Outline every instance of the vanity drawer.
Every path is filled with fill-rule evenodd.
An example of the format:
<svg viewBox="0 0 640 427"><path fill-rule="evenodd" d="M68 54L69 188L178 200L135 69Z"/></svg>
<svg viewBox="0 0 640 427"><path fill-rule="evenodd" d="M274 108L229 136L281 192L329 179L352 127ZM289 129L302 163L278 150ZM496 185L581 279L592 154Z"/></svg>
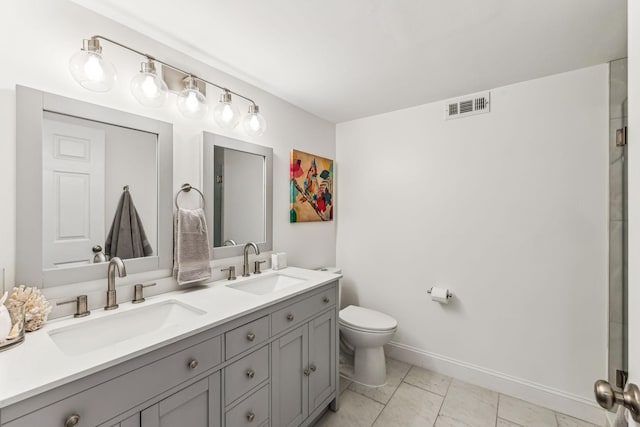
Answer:
<svg viewBox="0 0 640 427"><path fill-rule="evenodd" d="M244 357L225 368L225 404L228 405L259 384L269 378L269 358L268 345L261 349Z"/></svg>
<svg viewBox="0 0 640 427"><path fill-rule="evenodd" d="M336 288L333 286L322 292L317 293L309 297L277 311L271 315L272 329L272 335L275 335L308 319L325 309L336 304Z"/></svg>
<svg viewBox="0 0 640 427"><path fill-rule="evenodd" d="M113 379L94 387L76 394L3 425L5 427L64 426L67 418L73 414L80 416L82 426L97 425L153 397L158 394L194 377L222 362L221 337L217 336Z"/></svg>
<svg viewBox="0 0 640 427"><path fill-rule="evenodd" d="M269 320L268 316L266 316L246 324L230 331L225 334L225 353L226 359L230 359L236 355L241 353L248 349L265 341L269 338Z"/></svg>
<svg viewBox="0 0 640 427"><path fill-rule="evenodd" d="M267 384L233 408L226 412L225 420L226 426L240 427L247 426L245 427L257 426L267 421L269 417L269 385Z"/></svg>

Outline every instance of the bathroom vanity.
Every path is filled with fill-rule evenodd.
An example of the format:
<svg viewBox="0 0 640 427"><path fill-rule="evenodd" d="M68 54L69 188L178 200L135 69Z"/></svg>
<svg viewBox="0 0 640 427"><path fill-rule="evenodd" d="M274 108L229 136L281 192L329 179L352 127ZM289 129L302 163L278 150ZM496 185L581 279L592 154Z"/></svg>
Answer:
<svg viewBox="0 0 640 427"><path fill-rule="evenodd" d="M336 410L338 375L337 362L338 334L337 321L338 275L294 268L234 280L214 282L205 287L169 293L150 298L142 305L123 304L116 312L96 311L84 319L64 318L50 322L41 330L29 334L24 345L0 354L0 425L4 427L62 426L140 427L155 426L297 426L310 424L330 406Z"/></svg>

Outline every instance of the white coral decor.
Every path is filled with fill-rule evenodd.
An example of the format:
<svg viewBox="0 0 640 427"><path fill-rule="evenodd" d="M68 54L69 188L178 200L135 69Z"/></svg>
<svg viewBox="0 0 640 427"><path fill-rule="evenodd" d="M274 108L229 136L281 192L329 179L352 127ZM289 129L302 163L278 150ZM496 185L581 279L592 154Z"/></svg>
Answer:
<svg viewBox="0 0 640 427"><path fill-rule="evenodd" d="M25 331L35 331L44 325L52 308L49 303L42 294L40 290L35 287L27 287L22 285L14 288L6 304L10 308L24 302L25 312Z"/></svg>

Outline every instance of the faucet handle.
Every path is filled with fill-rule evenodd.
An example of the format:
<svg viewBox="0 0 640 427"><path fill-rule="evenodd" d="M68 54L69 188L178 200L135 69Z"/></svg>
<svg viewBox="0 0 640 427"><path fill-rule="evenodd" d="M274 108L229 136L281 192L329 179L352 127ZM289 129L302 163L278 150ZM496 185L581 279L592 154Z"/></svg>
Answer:
<svg viewBox="0 0 640 427"><path fill-rule="evenodd" d="M88 309L88 299L87 295L79 295L74 299L66 301L59 302L55 305L63 305L72 303L76 302L76 312L73 316L76 318L88 316L91 313Z"/></svg>
<svg viewBox="0 0 640 427"><path fill-rule="evenodd" d="M254 263L254 274L262 274L260 264L264 263L267 261L265 260L255 260Z"/></svg>
<svg viewBox="0 0 640 427"><path fill-rule="evenodd" d="M152 286L156 286L156 283L153 283L145 285L141 284L136 284L134 287L134 298L131 302L135 304L145 302L145 299L143 295L143 288L151 287Z"/></svg>
<svg viewBox="0 0 640 427"><path fill-rule="evenodd" d="M235 266L230 266L228 267L220 270L222 271L226 271L230 272L228 274L227 280L236 280L235 270Z"/></svg>

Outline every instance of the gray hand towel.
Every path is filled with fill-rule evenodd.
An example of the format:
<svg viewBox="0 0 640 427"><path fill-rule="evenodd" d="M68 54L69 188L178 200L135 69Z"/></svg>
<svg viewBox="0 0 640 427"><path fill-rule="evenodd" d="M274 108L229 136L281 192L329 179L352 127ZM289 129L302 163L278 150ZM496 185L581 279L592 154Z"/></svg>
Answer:
<svg viewBox="0 0 640 427"><path fill-rule="evenodd" d="M152 254L153 250L148 240L140 218L134 205L129 190L124 190L120 198L112 224L105 243L105 254L112 258L117 257L123 259L127 259L145 257Z"/></svg>
<svg viewBox="0 0 640 427"><path fill-rule="evenodd" d="M191 283L209 279L211 275L209 243L205 214L203 209L197 209L191 210L179 208L176 212L174 224L174 259L173 274L179 285Z"/></svg>

